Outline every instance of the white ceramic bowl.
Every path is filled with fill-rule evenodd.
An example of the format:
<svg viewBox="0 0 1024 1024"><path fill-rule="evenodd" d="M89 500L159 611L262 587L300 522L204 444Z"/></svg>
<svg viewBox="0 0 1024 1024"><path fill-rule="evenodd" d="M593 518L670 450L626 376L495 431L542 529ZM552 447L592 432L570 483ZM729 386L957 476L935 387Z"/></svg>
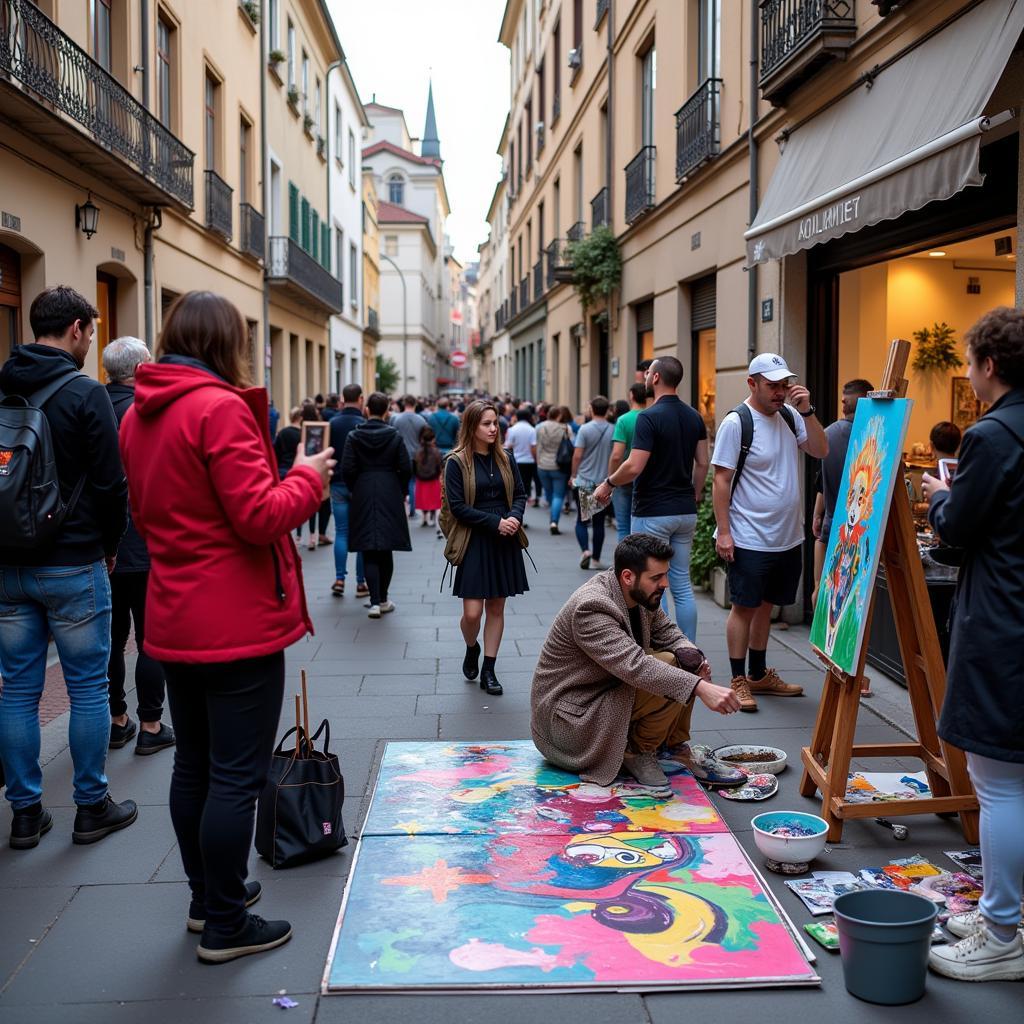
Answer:
<svg viewBox="0 0 1024 1024"><path fill-rule="evenodd" d="M781 749L759 744L739 744L719 747L713 751L714 756L728 763L757 774L777 774L783 770L787 761L786 752ZM772 759L754 762L736 760L737 755L754 754L773 755Z"/></svg>
<svg viewBox="0 0 1024 1024"><path fill-rule="evenodd" d="M825 849L828 824L821 818L809 813L790 811L774 811L756 815L751 821L756 846L767 858L782 863L805 863L817 856ZM794 826L812 833L807 835L791 836L773 834L774 829Z"/></svg>

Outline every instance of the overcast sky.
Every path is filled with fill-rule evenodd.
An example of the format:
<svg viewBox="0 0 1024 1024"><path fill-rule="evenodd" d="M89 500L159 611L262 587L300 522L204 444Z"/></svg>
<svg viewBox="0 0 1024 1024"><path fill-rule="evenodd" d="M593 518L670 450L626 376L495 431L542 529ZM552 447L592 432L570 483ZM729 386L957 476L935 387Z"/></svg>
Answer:
<svg viewBox="0 0 1024 1024"><path fill-rule="evenodd" d="M446 226L458 259L464 262L477 258L477 246L487 237L486 212L501 169L496 151L509 103L509 52L497 40L506 0L328 0L339 35L363 103L369 103L375 93L378 102L403 109L411 135L418 138L423 132L429 78L433 79L434 100L446 183L452 211Z"/></svg>

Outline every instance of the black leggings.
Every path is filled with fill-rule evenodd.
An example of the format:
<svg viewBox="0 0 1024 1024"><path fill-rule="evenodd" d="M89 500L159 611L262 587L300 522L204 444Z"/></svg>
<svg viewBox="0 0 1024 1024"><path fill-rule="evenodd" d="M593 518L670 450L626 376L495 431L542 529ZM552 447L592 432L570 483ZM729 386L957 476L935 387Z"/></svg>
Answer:
<svg viewBox="0 0 1024 1024"><path fill-rule="evenodd" d="M312 538L315 534L325 535L331 515L331 502L329 497L321 505L317 513L310 517L309 522L309 531Z"/></svg>
<svg viewBox="0 0 1024 1024"><path fill-rule="evenodd" d="M128 708L125 698L126 669L124 651L134 622L134 631L138 654L135 670L137 712L140 722L157 722L161 720L165 689L164 674L160 664L144 653L144 613L149 572L115 572L110 578L112 603L110 656L108 666L110 715L117 718L127 713Z"/></svg>
<svg viewBox="0 0 1024 1024"><path fill-rule="evenodd" d="M193 899L205 905L206 927L218 935L233 935L245 922L245 885L254 824L256 801L268 775L283 698L285 662L283 651L267 656L228 662L198 664L164 663L170 710L177 741L170 791L170 813Z"/></svg>
<svg viewBox="0 0 1024 1024"><path fill-rule="evenodd" d="M370 604L382 604L388 600L388 592L394 571L393 552L389 551L363 551L366 580L370 593Z"/></svg>

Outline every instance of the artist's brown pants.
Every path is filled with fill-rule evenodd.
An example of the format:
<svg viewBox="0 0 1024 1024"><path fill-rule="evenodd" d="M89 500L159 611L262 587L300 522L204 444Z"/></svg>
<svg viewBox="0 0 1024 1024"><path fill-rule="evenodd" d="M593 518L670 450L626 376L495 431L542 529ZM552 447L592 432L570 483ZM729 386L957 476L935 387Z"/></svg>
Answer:
<svg viewBox="0 0 1024 1024"><path fill-rule="evenodd" d="M663 746L671 747L687 742L690 737L690 723L694 701L684 704L667 697L636 689L627 740L627 749L632 753L655 752ZM660 660L673 665L677 664L673 652L647 652Z"/></svg>

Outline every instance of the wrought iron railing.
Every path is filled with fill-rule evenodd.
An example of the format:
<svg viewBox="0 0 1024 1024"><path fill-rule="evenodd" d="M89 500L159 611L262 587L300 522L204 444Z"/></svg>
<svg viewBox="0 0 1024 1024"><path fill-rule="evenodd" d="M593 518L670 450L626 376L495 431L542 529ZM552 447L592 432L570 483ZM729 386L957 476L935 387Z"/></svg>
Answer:
<svg viewBox="0 0 1024 1024"><path fill-rule="evenodd" d="M582 240L585 235L585 221L579 220L568 229L566 235L567 240L571 242L577 242Z"/></svg>
<svg viewBox="0 0 1024 1024"><path fill-rule="evenodd" d="M605 226L610 225L610 211L609 207L610 197L609 189L606 185L595 196L591 201L592 223L592 230Z"/></svg>
<svg viewBox="0 0 1024 1024"><path fill-rule="evenodd" d="M100 145L115 154L174 199L191 208L193 204L193 153L135 99L125 88L64 33L29 0L0 0L0 74L20 82L26 94L68 117Z"/></svg>
<svg viewBox="0 0 1024 1024"><path fill-rule="evenodd" d="M792 56L817 37L825 32L844 29L856 31L854 0L761 0L761 58L760 79L762 83Z"/></svg>
<svg viewBox="0 0 1024 1024"><path fill-rule="evenodd" d="M533 268L533 297L534 301L538 301L542 296L544 292L544 260L542 256L535 264Z"/></svg>
<svg viewBox="0 0 1024 1024"><path fill-rule="evenodd" d="M344 306L342 283L308 254L295 242L287 237L275 236L270 238L269 258L266 275L268 279L284 280L296 285L323 305L339 313Z"/></svg>
<svg viewBox="0 0 1024 1024"><path fill-rule="evenodd" d="M212 170L206 170L204 174L205 184L205 226L223 236L227 241L232 238L232 188Z"/></svg>
<svg viewBox="0 0 1024 1024"><path fill-rule="evenodd" d="M367 327L371 332L375 332L379 334L380 327L379 320L379 313L374 307L367 307Z"/></svg>
<svg viewBox="0 0 1024 1024"><path fill-rule="evenodd" d="M530 284L529 275L525 275L521 280L519 288L519 303L521 312L526 310L530 303Z"/></svg>
<svg viewBox="0 0 1024 1024"><path fill-rule="evenodd" d="M655 168L656 146L644 146L625 168L626 192L625 219L627 223L632 223L655 206Z"/></svg>
<svg viewBox="0 0 1024 1024"><path fill-rule="evenodd" d="M676 181L680 182L695 169L718 154L720 150L720 98L722 79L710 78L701 84L696 91L676 113Z"/></svg>
<svg viewBox="0 0 1024 1024"><path fill-rule="evenodd" d="M265 255L265 218L250 203L240 203L239 210L241 250L257 259L263 259Z"/></svg>
<svg viewBox="0 0 1024 1024"><path fill-rule="evenodd" d="M518 313L518 290L514 285L513 287L508 301L509 305L509 320L514 319Z"/></svg>
<svg viewBox="0 0 1024 1024"><path fill-rule="evenodd" d="M556 239L550 243L546 250L547 266L547 282L548 288L552 287L557 283L571 283L573 266L569 253L568 243L564 240Z"/></svg>
<svg viewBox="0 0 1024 1024"><path fill-rule="evenodd" d="M594 27L597 28L605 14L608 11L610 0L596 0L596 11Z"/></svg>

